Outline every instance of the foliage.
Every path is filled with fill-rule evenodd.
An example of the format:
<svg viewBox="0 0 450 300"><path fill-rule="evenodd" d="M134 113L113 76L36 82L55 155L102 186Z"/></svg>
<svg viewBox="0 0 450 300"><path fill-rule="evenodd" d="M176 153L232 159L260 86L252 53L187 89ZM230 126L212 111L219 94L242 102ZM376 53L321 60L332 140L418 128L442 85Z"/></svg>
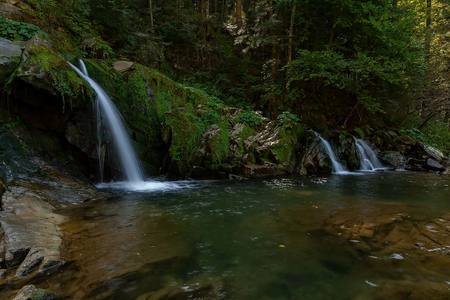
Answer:
<svg viewBox="0 0 450 300"><path fill-rule="evenodd" d="M300 122L300 118L299 116L286 111L286 112L281 113L277 118L278 124L280 124L280 126L287 129L291 129Z"/></svg>
<svg viewBox="0 0 450 300"><path fill-rule="evenodd" d="M405 129L401 130L402 134L409 136L419 141L437 148L441 150L446 154L450 154L450 131L447 124L441 121L433 121L427 126L421 130L415 128L409 129Z"/></svg>
<svg viewBox="0 0 450 300"><path fill-rule="evenodd" d="M263 123L263 119L261 115L260 114L253 111L243 111L239 116L239 122L247 125L253 128L257 128L259 126Z"/></svg>
<svg viewBox="0 0 450 300"><path fill-rule="evenodd" d="M11 20L0 16L0 37L2 37L11 40L20 40L25 41L30 39L37 34L46 35L38 26L28 23Z"/></svg>

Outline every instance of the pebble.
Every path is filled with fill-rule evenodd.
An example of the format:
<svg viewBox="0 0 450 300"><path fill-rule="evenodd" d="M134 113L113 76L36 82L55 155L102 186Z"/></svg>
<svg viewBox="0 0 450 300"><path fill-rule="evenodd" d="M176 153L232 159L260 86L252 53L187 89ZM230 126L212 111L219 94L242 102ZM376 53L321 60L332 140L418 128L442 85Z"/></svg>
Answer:
<svg viewBox="0 0 450 300"><path fill-rule="evenodd" d="M372 287L378 287L378 285L374 283L367 280L366 279L365 283Z"/></svg>
<svg viewBox="0 0 450 300"><path fill-rule="evenodd" d="M399 260L403 260L405 259L403 255L397 253L393 253L390 257L392 259Z"/></svg>

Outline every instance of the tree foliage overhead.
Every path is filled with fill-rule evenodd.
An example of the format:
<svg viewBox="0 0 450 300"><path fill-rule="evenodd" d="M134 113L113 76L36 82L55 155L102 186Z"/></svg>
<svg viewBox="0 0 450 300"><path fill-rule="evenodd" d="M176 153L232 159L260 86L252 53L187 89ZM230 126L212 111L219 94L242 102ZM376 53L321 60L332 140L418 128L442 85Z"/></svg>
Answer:
<svg viewBox="0 0 450 300"><path fill-rule="evenodd" d="M282 111L288 110L298 115L311 126L332 128L337 127L351 128L369 126L421 126L420 118L448 122L450 111L448 95L449 81L449 9L448 0L176 0L172 1L156 0L84 0L80 1L26 0L34 10L34 23L56 38L58 47L65 51L96 58L125 58L158 68L179 80L204 89L229 103L261 109L268 116L274 118Z"/></svg>

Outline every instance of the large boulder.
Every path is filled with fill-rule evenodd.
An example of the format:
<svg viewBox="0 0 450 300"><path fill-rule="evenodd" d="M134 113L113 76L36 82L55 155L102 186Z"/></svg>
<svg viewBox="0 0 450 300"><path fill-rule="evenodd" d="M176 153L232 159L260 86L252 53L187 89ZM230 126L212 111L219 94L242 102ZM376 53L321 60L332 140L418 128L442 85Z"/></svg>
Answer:
<svg viewBox="0 0 450 300"><path fill-rule="evenodd" d="M17 44L4 38L0 38L0 85L4 85L5 81L14 71L18 66L21 60L22 54L22 48Z"/></svg>
<svg viewBox="0 0 450 300"><path fill-rule="evenodd" d="M322 146L319 138L313 133L309 132L305 141L304 148L302 152L302 159L300 163L299 170L298 172L303 175L322 174L331 173L332 169L331 162L329 156L325 152Z"/></svg>
<svg viewBox="0 0 450 300"><path fill-rule="evenodd" d="M443 166L437 161L433 159L429 158L430 159L427 159L424 165L424 168L428 170L433 171L443 172L447 169Z"/></svg>

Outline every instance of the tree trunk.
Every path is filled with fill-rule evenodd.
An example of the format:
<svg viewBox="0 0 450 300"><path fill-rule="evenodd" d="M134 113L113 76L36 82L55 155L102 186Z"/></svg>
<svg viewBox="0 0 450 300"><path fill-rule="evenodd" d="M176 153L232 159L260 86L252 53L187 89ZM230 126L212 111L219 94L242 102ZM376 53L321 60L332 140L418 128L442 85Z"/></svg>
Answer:
<svg viewBox="0 0 450 300"><path fill-rule="evenodd" d="M426 63L429 63L431 46L432 32L432 0L427 0L426 15L426 24L425 45L424 47L425 51L425 59Z"/></svg>
<svg viewBox="0 0 450 300"><path fill-rule="evenodd" d="M294 26L296 11L296 6L295 2L294 2L291 13L290 27L289 32L288 51L288 63L290 63L292 62L293 52L293 46L294 30Z"/></svg>
<svg viewBox="0 0 450 300"><path fill-rule="evenodd" d="M242 28L243 24L243 16L242 5L242 1L240 0L235 0L235 14L236 22L239 28Z"/></svg>
<svg viewBox="0 0 450 300"><path fill-rule="evenodd" d="M153 9L153 5L152 0L149 0L148 3L149 10L150 22L150 32L153 33L154 33L154 24Z"/></svg>

